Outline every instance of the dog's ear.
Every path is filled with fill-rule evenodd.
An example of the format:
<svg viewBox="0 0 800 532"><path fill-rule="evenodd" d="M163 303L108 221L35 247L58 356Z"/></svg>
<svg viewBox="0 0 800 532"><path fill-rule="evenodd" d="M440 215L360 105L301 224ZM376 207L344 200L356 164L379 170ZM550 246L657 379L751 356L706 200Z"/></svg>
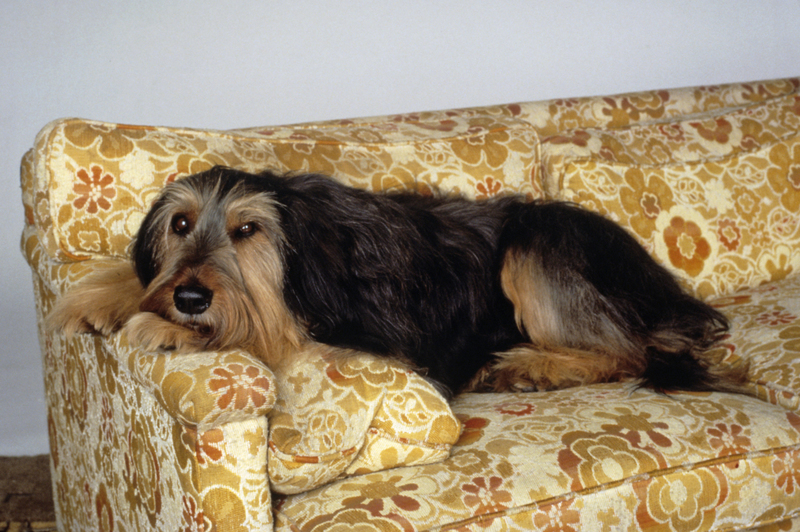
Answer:
<svg viewBox="0 0 800 532"><path fill-rule="evenodd" d="M166 197L162 195L152 206L139 229L130 249L130 256L136 273L143 286L148 286L160 270L159 257L159 248L162 244L163 238L159 238L158 234L166 231L165 223L167 223L166 204Z"/></svg>

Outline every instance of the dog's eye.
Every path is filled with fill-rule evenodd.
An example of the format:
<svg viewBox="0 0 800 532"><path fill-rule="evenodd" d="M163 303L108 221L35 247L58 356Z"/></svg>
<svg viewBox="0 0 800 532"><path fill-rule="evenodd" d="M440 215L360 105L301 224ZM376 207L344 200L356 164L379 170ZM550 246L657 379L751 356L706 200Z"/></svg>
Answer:
<svg viewBox="0 0 800 532"><path fill-rule="evenodd" d="M172 231L178 235L184 235L188 233L191 229L191 224L188 218L184 215L179 214L173 217L171 224Z"/></svg>
<svg viewBox="0 0 800 532"><path fill-rule="evenodd" d="M236 237L239 238L249 237L256 232L257 228L256 224L252 222L248 222L241 225L236 229L235 234Z"/></svg>

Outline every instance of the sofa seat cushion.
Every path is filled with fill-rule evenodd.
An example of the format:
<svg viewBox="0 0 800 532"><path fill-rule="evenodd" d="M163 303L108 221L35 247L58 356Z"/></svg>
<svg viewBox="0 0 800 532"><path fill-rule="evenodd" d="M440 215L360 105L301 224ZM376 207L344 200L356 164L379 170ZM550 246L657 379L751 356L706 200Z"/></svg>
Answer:
<svg viewBox="0 0 800 532"><path fill-rule="evenodd" d="M722 344L728 361L734 362L738 359L746 359L750 365L750 377L760 398L800 413L800 398L797 393L800 388L800 275L795 274L782 280L743 290L727 296L710 300L711 304L727 315L731 321L731 332Z"/></svg>
<svg viewBox="0 0 800 532"><path fill-rule="evenodd" d="M452 406L465 428L450 457L441 463L396 469L345 479L304 494L278 498L275 503L276 530L349 530L356 521L364 528L388 531L441 529L544 530L586 531L608 529L676 530L735 529L781 521L799 513L800 501L800 415L752 397L714 393L681 393L668 396L631 388L623 384L606 384L538 394L467 394L457 398Z"/></svg>
<svg viewBox="0 0 800 532"><path fill-rule="evenodd" d="M357 125L291 126L230 132L122 125L75 119L56 120L40 132L35 147L23 161L23 199L28 223L39 227L41 240L48 255L63 260L75 260L97 255L123 257L149 206L165 184L177 178L221 164L253 173L267 169L283 172L318 172L330 175L350 185L374 190L407 189L429 192L433 188L461 193L469 197L485 197L514 192L533 198L541 195L538 174L538 136L531 125L518 119L501 117L458 117L432 122L383 122Z"/></svg>
<svg viewBox="0 0 800 532"><path fill-rule="evenodd" d="M579 203L604 214L630 229L642 244L695 291L704 296L728 294L742 287L779 279L800 268L800 95L795 93L722 113L712 113L675 120L616 128L573 130L543 141L543 178L548 195Z"/></svg>

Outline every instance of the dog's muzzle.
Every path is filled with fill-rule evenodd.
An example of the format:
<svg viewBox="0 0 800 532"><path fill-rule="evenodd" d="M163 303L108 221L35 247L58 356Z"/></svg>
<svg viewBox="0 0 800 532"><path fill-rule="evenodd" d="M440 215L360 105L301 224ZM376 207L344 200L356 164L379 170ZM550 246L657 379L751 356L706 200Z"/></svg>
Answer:
<svg viewBox="0 0 800 532"><path fill-rule="evenodd" d="M176 309L183 313L193 315L201 314L207 310L211 304L213 293L211 290L199 285L185 286L180 285L175 288L173 298Z"/></svg>

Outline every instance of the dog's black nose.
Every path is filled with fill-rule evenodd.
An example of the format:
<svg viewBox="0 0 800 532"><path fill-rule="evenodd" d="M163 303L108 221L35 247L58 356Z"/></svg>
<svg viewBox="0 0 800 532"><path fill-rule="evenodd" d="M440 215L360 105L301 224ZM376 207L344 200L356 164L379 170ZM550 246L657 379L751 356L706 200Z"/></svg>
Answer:
<svg viewBox="0 0 800 532"><path fill-rule="evenodd" d="M199 285L185 286L176 286L174 291L173 298L176 308L181 312L187 314L201 314L209 308L213 294L211 290Z"/></svg>

